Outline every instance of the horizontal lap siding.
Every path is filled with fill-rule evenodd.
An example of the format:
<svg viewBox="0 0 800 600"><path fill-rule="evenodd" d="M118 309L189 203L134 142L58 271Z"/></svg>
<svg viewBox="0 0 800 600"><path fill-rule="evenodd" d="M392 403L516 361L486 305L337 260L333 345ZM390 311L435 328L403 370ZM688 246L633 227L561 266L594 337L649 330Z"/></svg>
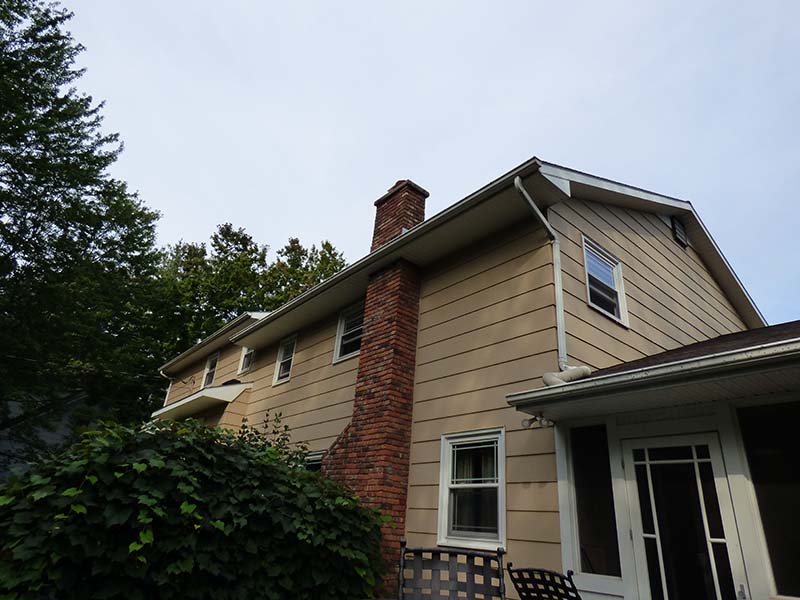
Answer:
<svg viewBox="0 0 800 600"><path fill-rule="evenodd" d="M354 395L358 357L353 358L333 364L333 357L338 315L334 315L298 333L290 379L286 382L273 386L273 381L278 345L258 350L253 371L241 379L253 382L248 405L248 419L251 424L261 425L268 414L271 419L280 412L282 424L289 426L293 441L307 443L312 451L327 449L350 420Z"/></svg>
<svg viewBox="0 0 800 600"><path fill-rule="evenodd" d="M167 405L176 402L200 390L201 388L207 360L207 356L196 362L173 378L167 401ZM212 385L218 385L230 379L236 378L240 358L241 348L231 345L219 350L219 357Z"/></svg>
<svg viewBox="0 0 800 600"><path fill-rule="evenodd" d="M561 241L566 334L570 361L596 368L606 367L747 328L694 249L683 250L673 239L670 226L657 215L576 199L571 199L551 207L548 216ZM630 325L627 329L587 305L583 251L581 233L621 259Z"/></svg>
<svg viewBox="0 0 800 600"><path fill-rule="evenodd" d="M522 414L507 406L505 394L540 386L542 373L557 369L554 297L551 248L543 231L525 223L427 271L421 289L407 522L407 535L411 545L435 545L437 528L440 440L442 434L502 426L506 428L507 534L511 559L520 564L535 564L560 568L560 557L553 431L522 429Z"/></svg>
<svg viewBox="0 0 800 600"><path fill-rule="evenodd" d="M308 443L311 451L326 449L345 427L351 417L358 357L332 364L338 314L330 317L299 332L289 381L273 386L273 379L278 345L256 349L253 366L247 373L237 374L242 348L232 344L222 349L213 384L218 385L230 379L252 384L251 388L221 411L211 411L202 418L206 423L238 428L246 415L250 426L261 426L267 413L272 417L280 412L282 424L290 426L293 441ZM171 403L199 390L205 366L205 359L202 359L173 382L170 394Z"/></svg>

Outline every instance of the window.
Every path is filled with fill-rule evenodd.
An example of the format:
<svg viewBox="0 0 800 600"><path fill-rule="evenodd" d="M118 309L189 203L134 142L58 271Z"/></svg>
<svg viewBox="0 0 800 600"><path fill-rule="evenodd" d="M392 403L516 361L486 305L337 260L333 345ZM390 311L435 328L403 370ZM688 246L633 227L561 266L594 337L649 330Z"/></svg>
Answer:
<svg viewBox="0 0 800 600"><path fill-rule="evenodd" d="M579 553L578 562L580 572L621 577L621 572L608 445L607 434L605 425L589 426L570 429L570 451L572 466L572 476L575 498Z"/></svg>
<svg viewBox="0 0 800 600"><path fill-rule="evenodd" d="M442 436L439 512L439 544L451 546L490 549L505 545L505 465L504 434L502 429Z"/></svg>
<svg viewBox="0 0 800 600"><path fill-rule="evenodd" d="M364 309L362 304L343 311L340 315L337 333L335 356L334 361L350 357L356 355L360 350L363 327Z"/></svg>
<svg viewBox="0 0 800 600"><path fill-rule="evenodd" d="M254 357L255 349L248 347L243 347L240 362L239 373L243 373L249 371L252 366L254 361Z"/></svg>
<svg viewBox="0 0 800 600"><path fill-rule="evenodd" d="M210 386L213 382L214 377L218 361L219 356L218 352L208 358L206 364L205 371L203 377L203 382L202 387Z"/></svg>
<svg viewBox="0 0 800 600"><path fill-rule="evenodd" d="M296 336L291 336L280 343L278 350L273 385L288 381L290 378L296 343Z"/></svg>
<svg viewBox="0 0 800 600"><path fill-rule="evenodd" d="M623 287L622 268L621 261L584 236L583 242L585 262L587 293L589 305L627 326L627 314Z"/></svg>
<svg viewBox="0 0 800 600"><path fill-rule="evenodd" d="M800 402L743 408L738 409L740 426L753 487L755 491L777 592L781 596L800 597L800 571L797 567L797 554L800 547L800 521L796 516L800 491L800 446L797 442L797 425L800 421Z"/></svg>

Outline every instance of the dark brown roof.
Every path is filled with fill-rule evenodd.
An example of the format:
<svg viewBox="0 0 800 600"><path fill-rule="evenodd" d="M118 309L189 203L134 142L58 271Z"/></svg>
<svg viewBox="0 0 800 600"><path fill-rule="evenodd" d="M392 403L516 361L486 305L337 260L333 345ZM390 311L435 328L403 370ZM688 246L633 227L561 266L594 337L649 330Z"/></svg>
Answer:
<svg viewBox="0 0 800 600"><path fill-rule="evenodd" d="M764 344L800 338L800 320L744 331L724 335L632 361L626 362L593 372L591 378L634 370L642 368L651 367L728 351L734 351Z"/></svg>

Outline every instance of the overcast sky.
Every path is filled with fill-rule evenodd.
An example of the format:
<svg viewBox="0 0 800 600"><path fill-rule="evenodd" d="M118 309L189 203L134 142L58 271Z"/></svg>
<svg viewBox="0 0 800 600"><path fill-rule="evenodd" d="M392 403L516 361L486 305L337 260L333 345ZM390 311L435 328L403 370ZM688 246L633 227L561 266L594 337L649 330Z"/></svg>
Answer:
<svg viewBox="0 0 800 600"><path fill-rule="evenodd" d="M121 133L127 148L113 171L162 214L159 242L206 240L219 222L231 221L275 249L295 235L306 244L329 238L352 262L368 252L373 220L372 202L398 179L409 178L431 191L426 215L432 215L532 156L691 201L770 323L800 318L800 235L797 191L800 187L800 32L800 1L721 2L496 2L310 2L114 0L65 0L76 15L69 28L87 48L80 61L88 70L80 87L106 102L106 128Z"/></svg>

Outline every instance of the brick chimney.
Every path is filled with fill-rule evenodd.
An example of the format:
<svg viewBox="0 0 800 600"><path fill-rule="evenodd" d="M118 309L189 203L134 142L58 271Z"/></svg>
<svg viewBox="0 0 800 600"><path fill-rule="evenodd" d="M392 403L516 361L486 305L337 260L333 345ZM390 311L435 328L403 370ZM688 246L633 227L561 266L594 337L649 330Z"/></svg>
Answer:
<svg viewBox="0 0 800 600"><path fill-rule="evenodd" d="M402 259L371 275L367 289L364 312L364 321L352 417L351 421L323 458L323 472L347 486L366 505L378 509L392 520L382 527L382 553L389 569L384 582L384 592L396 593L396 572L400 549L399 540L404 535L409 468L415 362L419 306L419 274L415 265ZM428 192L409 180L398 181L376 204L376 215L372 247L373 251L424 220L424 207Z"/></svg>
<svg viewBox="0 0 800 600"><path fill-rule="evenodd" d="M400 180L375 202L376 214L373 238L371 249L373 251L420 223L424 220L425 201L429 194L426 190L409 180Z"/></svg>

